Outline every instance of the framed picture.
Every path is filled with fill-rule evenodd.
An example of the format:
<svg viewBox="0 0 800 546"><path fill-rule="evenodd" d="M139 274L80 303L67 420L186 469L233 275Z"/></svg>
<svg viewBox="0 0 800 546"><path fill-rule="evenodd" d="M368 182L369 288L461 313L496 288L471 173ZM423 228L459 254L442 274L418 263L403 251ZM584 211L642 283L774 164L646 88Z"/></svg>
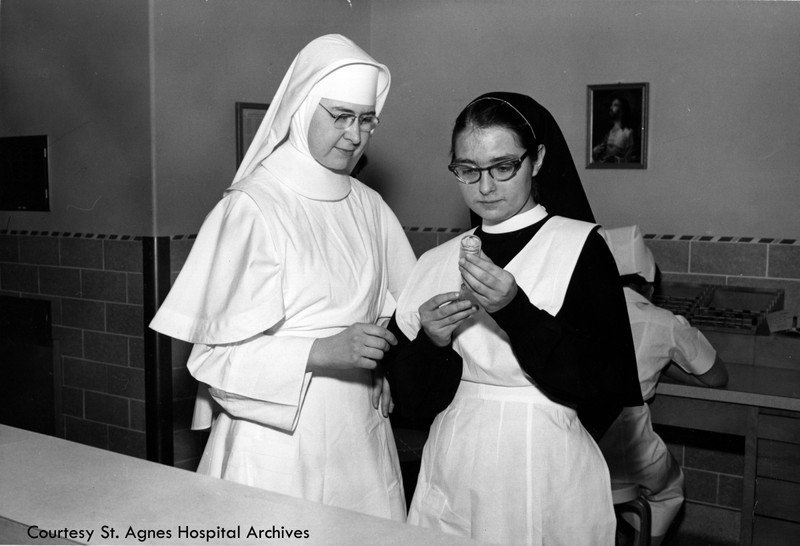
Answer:
<svg viewBox="0 0 800 546"><path fill-rule="evenodd" d="M236 138L236 164L237 168L243 159L245 154L253 139L269 106L269 103L235 102Z"/></svg>
<svg viewBox="0 0 800 546"><path fill-rule="evenodd" d="M634 83L630 84L588 85L587 168L608 169L645 169L647 164L648 114L648 83Z"/></svg>

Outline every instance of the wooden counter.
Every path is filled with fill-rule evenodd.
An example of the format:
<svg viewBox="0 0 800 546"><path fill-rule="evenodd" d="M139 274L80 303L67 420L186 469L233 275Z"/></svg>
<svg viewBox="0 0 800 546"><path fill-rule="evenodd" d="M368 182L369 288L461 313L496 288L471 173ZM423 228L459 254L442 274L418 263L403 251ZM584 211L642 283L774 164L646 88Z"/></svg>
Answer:
<svg viewBox="0 0 800 546"><path fill-rule="evenodd" d="M465 545L479 542L274 493L11 427L0 425L0 543L9 544L274 544L411 545L418 544ZM59 539L33 538L40 531L63 531ZM216 533L210 539L206 530ZM262 538L253 538L260 530Z"/></svg>
<svg viewBox="0 0 800 546"><path fill-rule="evenodd" d="M762 367L747 364L727 363L729 382L726 387L718 389L686 385L671 381L663 376L657 388L657 395L721 402L800 412L800 370Z"/></svg>
<svg viewBox="0 0 800 546"><path fill-rule="evenodd" d="M787 359L772 367L754 364L747 352L742 353L751 361L743 364L735 361L735 354L725 354L725 346L720 353L728 362L729 382L726 388L718 389L690 386L671 382L663 376L651 407L653 422L657 424L737 435L745 437L745 461L741 515L740 544L800 544L800 471L793 471L800 459L800 367L796 358ZM741 345L741 340L734 340L734 346ZM754 354L756 363L759 356L757 349ZM762 345L770 340L758 340Z"/></svg>

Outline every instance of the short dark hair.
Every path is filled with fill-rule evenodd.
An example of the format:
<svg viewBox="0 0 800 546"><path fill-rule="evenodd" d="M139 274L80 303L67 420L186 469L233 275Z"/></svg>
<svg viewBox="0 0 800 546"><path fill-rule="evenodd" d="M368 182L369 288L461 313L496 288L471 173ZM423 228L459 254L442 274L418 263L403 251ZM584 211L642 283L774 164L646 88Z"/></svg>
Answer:
<svg viewBox="0 0 800 546"><path fill-rule="evenodd" d="M452 162L455 158L455 144L458 137L466 130L470 128L478 128L501 127L507 129L513 133L520 146L529 152L532 163L538 158L538 142L531 127L528 122L518 111L503 100L488 98L474 101L465 107L456 119L452 133L450 154Z"/></svg>
<svg viewBox="0 0 800 546"><path fill-rule="evenodd" d="M620 275L620 282L622 286L631 288L641 293L646 288L651 284L639 274L630 274L626 275Z"/></svg>
<svg viewBox="0 0 800 546"><path fill-rule="evenodd" d="M653 285L654 289L654 295L660 295L662 288L662 274L657 264L656 263L655 269Z"/></svg>
<svg viewBox="0 0 800 546"><path fill-rule="evenodd" d="M619 279L622 286L630 288L643 295L647 288L652 286L654 295L659 294L661 289L661 272L657 265L655 267L654 280L651 282L646 280L645 278L638 274L634 274L620 275Z"/></svg>
<svg viewBox="0 0 800 546"><path fill-rule="evenodd" d="M450 154L452 163L455 159L455 143L459 136L468 129L498 127L507 129L515 136L516 142L529 153L529 158L532 164L538 160L539 146L533 129L529 123L518 110L505 101L500 99L488 97L477 99L465 107L456 119L452 133ZM535 202L540 202L540 194L539 185L535 178L531 181L531 194ZM473 215L471 224L476 225L477 218Z"/></svg>

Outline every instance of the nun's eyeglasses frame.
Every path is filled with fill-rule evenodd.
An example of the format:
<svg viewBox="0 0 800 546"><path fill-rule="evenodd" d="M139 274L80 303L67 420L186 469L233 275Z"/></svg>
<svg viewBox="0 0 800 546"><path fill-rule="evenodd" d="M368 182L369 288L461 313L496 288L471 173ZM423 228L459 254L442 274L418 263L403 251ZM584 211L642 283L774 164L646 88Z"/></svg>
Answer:
<svg viewBox="0 0 800 546"><path fill-rule="evenodd" d="M358 116L351 112L344 112L336 113L332 112L321 103L318 104L334 119L333 123L335 128L343 130L350 128L358 118L360 132L371 132L376 128L381 120L374 114L365 114Z"/></svg>
<svg viewBox="0 0 800 546"><path fill-rule="evenodd" d="M517 159L511 160L505 160L483 168L472 165L455 163L451 163L448 168L462 184L473 184L478 182L481 178L483 171L488 171L489 175L496 181L501 182L508 181L516 175L522 164L529 154L528 150Z"/></svg>

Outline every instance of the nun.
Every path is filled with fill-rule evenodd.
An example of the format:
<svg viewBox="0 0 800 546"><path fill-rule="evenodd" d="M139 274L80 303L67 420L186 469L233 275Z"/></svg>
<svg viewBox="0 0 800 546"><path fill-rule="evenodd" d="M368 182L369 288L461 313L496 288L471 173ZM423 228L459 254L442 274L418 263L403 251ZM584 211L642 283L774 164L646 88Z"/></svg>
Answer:
<svg viewBox="0 0 800 546"><path fill-rule="evenodd" d="M395 444L387 415L390 399L385 380L372 372L396 338L385 327L416 258L395 215L376 192L349 176L374 132L390 86L390 71L342 35L328 35L315 39L299 52L285 75L230 187L206 218L184 266L150 326L158 332L195 344L186 366L200 384L192 428L212 428L197 472L301 498L399 521L405 520L406 505Z"/></svg>
<svg viewBox="0 0 800 546"><path fill-rule="evenodd" d="M529 96L505 92L485 93L467 105L456 120L452 135L450 171L465 203L480 220L480 225L466 233L482 240L481 253L461 256L459 236L421 255L400 298L395 318L399 344L387 358L387 372L403 416L413 418L436 413L422 456L421 468L409 515L409 523L496 543L587 545L614 544L615 522L608 469L594 439L600 437L624 406L641 404L633 345L614 259L599 232L564 137L550 113Z"/></svg>

